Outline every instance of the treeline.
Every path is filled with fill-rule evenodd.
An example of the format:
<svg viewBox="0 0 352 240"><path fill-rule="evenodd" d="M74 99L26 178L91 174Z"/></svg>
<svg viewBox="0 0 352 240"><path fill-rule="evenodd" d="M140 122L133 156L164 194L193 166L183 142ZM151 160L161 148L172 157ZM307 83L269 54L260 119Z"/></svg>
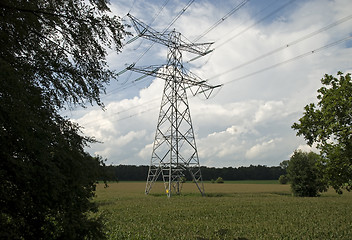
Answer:
<svg viewBox="0 0 352 240"><path fill-rule="evenodd" d="M208 181L222 177L225 181L228 180L276 180L282 175L286 174L286 170L278 166L273 167L269 167L260 165L256 166L251 165L248 167L240 167L236 168L230 167L219 168L209 167L201 167L202 177L203 175L203 180ZM116 166L105 166L106 180L111 181L142 181L146 180L148 174L149 166L121 165ZM192 179L189 173L185 171L185 176L188 181Z"/></svg>

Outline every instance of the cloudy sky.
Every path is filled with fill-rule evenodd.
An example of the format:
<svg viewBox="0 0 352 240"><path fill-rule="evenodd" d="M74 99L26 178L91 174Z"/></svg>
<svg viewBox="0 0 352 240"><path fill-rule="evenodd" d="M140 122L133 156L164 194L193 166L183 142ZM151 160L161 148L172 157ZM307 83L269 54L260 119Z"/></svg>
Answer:
<svg viewBox="0 0 352 240"><path fill-rule="evenodd" d="M208 100L200 96L193 97L189 93L189 101L200 161L201 165L218 167L260 165L276 166L282 161L289 158L295 149L309 150L303 138L297 137L290 126L302 116L304 106L312 102L316 102L316 91L321 85L320 80L325 73L336 75L337 71L352 72L352 40L347 38L352 36L351 0L298 0L294 1L270 0L224 0L218 1L196 0L186 9L188 0L130 0L111 0L111 8L114 14L122 17L125 23L129 24L128 12L161 33L175 18L179 13L184 12L169 29L181 32L183 36L192 41L203 42L215 42L212 46L213 52L203 57L188 63L195 55L184 53L183 58L186 68L214 85L223 84ZM164 80L147 77L127 71L107 87L107 94L101 97L107 109L104 111L95 106L63 112L63 114L84 127L84 134L94 137L103 143L94 144L86 150L93 154L98 154L107 159L107 164L122 164L149 165L163 88ZM119 72L133 62L138 66L160 65L166 63L167 47L155 43L146 53L151 41L140 38L126 45L119 54L111 51L108 60L111 69ZM235 12L236 6L244 5ZM134 29L130 28L130 32L136 35Z"/></svg>

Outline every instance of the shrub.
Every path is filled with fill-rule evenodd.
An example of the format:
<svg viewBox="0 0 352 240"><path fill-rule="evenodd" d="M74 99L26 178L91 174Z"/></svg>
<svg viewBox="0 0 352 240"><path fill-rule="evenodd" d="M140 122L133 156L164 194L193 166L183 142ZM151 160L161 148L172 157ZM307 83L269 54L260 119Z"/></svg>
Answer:
<svg viewBox="0 0 352 240"><path fill-rule="evenodd" d="M280 184L287 184L289 180L287 176L288 175L281 175L278 180Z"/></svg>
<svg viewBox="0 0 352 240"><path fill-rule="evenodd" d="M310 197L314 197L319 195L319 192L327 191L327 183L323 180L322 175L317 166L320 157L318 154L311 152L310 153L300 151L295 151L289 162L287 170L288 175L291 185L291 190L295 196Z"/></svg>
<svg viewBox="0 0 352 240"><path fill-rule="evenodd" d="M215 181L217 183L224 183L224 181L222 177L218 177Z"/></svg>

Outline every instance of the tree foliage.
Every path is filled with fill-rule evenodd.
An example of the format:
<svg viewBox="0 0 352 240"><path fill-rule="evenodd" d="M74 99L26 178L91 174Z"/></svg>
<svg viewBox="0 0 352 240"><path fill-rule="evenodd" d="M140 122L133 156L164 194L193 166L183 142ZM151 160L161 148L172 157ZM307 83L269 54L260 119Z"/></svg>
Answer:
<svg viewBox="0 0 352 240"><path fill-rule="evenodd" d="M323 168L325 177L329 180L329 184L334 187L337 192L341 193L341 189L345 188L350 191L352 188L352 83L350 74L343 75L340 71L337 78L331 75L325 75L321 81L324 86L318 90L318 102L316 106L313 102L306 106L303 117L299 119L299 123L294 123L292 128L296 130L298 136L303 135L309 145L316 143L318 148L321 150L322 162L321 167Z"/></svg>
<svg viewBox="0 0 352 240"><path fill-rule="evenodd" d="M287 176L288 175L281 175L278 180L280 184L287 184L289 180Z"/></svg>
<svg viewBox="0 0 352 240"><path fill-rule="evenodd" d="M58 107L63 107L66 103L83 105L87 101L91 103L95 102L101 105L100 94L104 89L104 84L109 82L114 73L107 68L106 57L106 47L114 47L118 51L121 47L121 42L124 32L119 17L109 17L108 12L107 0L92 0L88 1L78 0L34 0L30 1L20 0L2 0L0 4L0 36L1 58L8 66L14 69L21 69L22 73L27 73L33 84L41 88L46 101Z"/></svg>
<svg viewBox="0 0 352 240"><path fill-rule="evenodd" d="M211 179L216 180L218 176L222 176L225 180L277 180L280 175L286 174L286 170L282 169L281 167L275 166L270 167L261 165L255 166L252 165L247 167L240 167L236 168L230 167L218 168L201 166L202 177L204 181L210 181ZM116 166L104 166L108 181L116 181L117 179L123 181L145 181L147 178L149 166L120 165ZM188 181L192 180L192 177L187 170L184 175Z"/></svg>
<svg viewBox="0 0 352 240"><path fill-rule="evenodd" d="M101 221L92 214L98 209L91 199L94 195L96 179L101 175L102 160L85 152L84 147L95 140L82 136L79 126L60 116L58 112L67 104L72 106L95 102L101 106L100 95L104 85L115 74L107 68L105 47L121 47L121 39L125 33L119 19L107 15L107 0L34 0L30 1L18 0L3 0L0 4L0 183L0 239L99 239L104 238Z"/></svg>
<svg viewBox="0 0 352 240"><path fill-rule="evenodd" d="M224 183L224 181L222 177L218 177L215 181L215 183Z"/></svg>
<svg viewBox="0 0 352 240"><path fill-rule="evenodd" d="M308 197L313 197L318 196L319 192L327 191L327 184L323 179L322 175L317 166L320 157L318 154L311 152L307 153L300 150L294 152L293 156L291 157L287 168L288 178L290 182L292 191L295 196Z"/></svg>
<svg viewBox="0 0 352 240"><path fill-rule="evenodd" d="M283 161L279 164L282 169L286 170L288 166L289 162L289 160L285 160Z"/></svg>

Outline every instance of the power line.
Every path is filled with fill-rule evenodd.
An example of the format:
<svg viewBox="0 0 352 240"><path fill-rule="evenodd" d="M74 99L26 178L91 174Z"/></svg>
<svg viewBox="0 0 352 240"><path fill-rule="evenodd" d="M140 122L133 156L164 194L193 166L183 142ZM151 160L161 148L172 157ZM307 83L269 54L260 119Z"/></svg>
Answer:
<svg viewBox="0 0 352 240"><path fill-rule="evenodd" d="M151 76L148 75L143 75L139 77L130 82L126 85L121 87L116 88L108 92L104 97L110 96L111 95L116 91L120 91L125 90L131 87L135 86L136 83L141 82L145 80L149 77Z"/></svg>
<svg viewBox="0 0 352 240"><path fill-rule="evenodd" d="M159 10L154 16L152 21L150 22L149 26L151 26L155 21L160 14L163 10L170 0L166 0ZM144 38L143 38L140 43L134 50L136 50L141 46L144 41Z"/></svg>
<svg viewBox="0 0 352 240"><path fill-rule="evenodd" d="M230 41L244 33L255 26L256 25L273 15L280 11L295 1L296 0L291 0L275 10L269 14L255 22L251 25L243 30L237 34L231 37L224 42L218 45L218 46L214 48L217 49L221 47Z"/></svg>
<svg viewBox="0 0 352 240"><path fill-rule="evenodd" d="M236 6L230 11L220 19L216 22L209 28L204 32L197 37L192 41L195 42L202 38L211 31L223 22L229 17L232 15L245 5L250 0L245 0Z"/></svg>
<svg viewBox="0 0 352 240"><path fill-rule="evenodd" d="M261 13L274 4L274 2L278 0L274 0L274 1L273 1L270 3L264 8L258 12L253 16L255 16L259 15ZM187 63L191 62L204 56L198 56L196 57L191 59L187 61ZM228 33L224 35L214 42L217 42L218 40L223 38L224 36L230 34ZM209 61L211 57L209 57L209 59L205 62L208 62ZM231 31L230 32L230 33L234 31L235 29ZM208 33L204 34L205 35L201 37L203 37ZM243 24L244 23L240 24L243 25ZM210 32L209 30L208 34ZM214 48L213 50L215 50Z"/></svg>
<svg viewBox="0 0 352 240"><path fill-rule="evenodd" d="M300 59L313 54L342 43L352 38L347 36L346 38L339 40L316 49L279 63L270 66L251 73L229 81L228 81L223 84L227 84L244 79L249 77L263 72L280 66ZM248 64L252 63L270 55L271 55L288 47L298 43L311 37L319 33L327 30L349 20L352 18L352 15L350 15L320 29L304 36L296 40L291 42L286 45L267 53L247 62L229 70L233 71L233 70ZM124 120L140 114L146 112L150 111L157 108L147 109L147 110L116 120L119 121ZM116 113L113 115L117 115L139 107L143 106L148 103L144 103L144 104L137 106ZM270 14L264 18L267 18L273 14ZM219 76L218 75L211 78L211 79ZM227 72L220 75L230 72L231 71L226 71ZM286 3L287 5L293 1ZM286 6L285 5L281 7L281 9ZM264 20L263 17L260 21ZM274 11L277 12L278 10ZM256 24L259 22L255 23Z"/></svg>
<svg viewBox="0 0 352 240"><path fill-rule="evenodd" d="M195 0L190 0L186 5L186 6L181 9L181 10L174 18L169 24L162 32L162 34L163 34L168 31L169 28L182 16L187 9L191 6L194 1ZM148 48L141 54L133 64L136 64L150 49L154 46L155 42L152 42ZM120 72L124 72L127 68L123 70ZM138 38L132 38L134 39L133 41ZM131 41L132 40L128 41L131 42Z"/></svg>
<svg viewBox="0 0 352 240"><path fill-rule="evenodd" d="M194 1L195 0L190 0L187 4L178 14L170 23L164 30L162 33L164 33L179 19L190 6Z"/></svg>
<svg viewBox="0 0 352 240"><path fill-rule="evenodd" d="M192 0L188 2L185 7L182 8L182 9L174 18L169 24L163 31L162 33L164 33L177 21L179 17L181 17L183 13L187 10L194 1L195 0ZM152 42L148 48L141 54L133 64L135 64L152 48L155 43L156 42ZM160 9L159 11L154 17L153 21L147 26L150 26L156 19L158 17L169 1L170 0L166 0L163 5ZM139 78L135 80L127 87L124 87L119 90L123 90L134 85L135 82L140 80L140 78ZM117 76L119 76L128 71L128 68L126 68L117 73ZM129 40L127 43L130 43L134 41L140 37L140 36L137 35L137 36ZM123 85L127 83L128 82L131 75L131 73L125 82ZM133 50L137 50L142 43L143 42L141 42L139 46L135 49ZM118 89L114 89L113 91L114 91ZM143 41L145 39L141 40Z"/></svg>
<svg viewBox="0 0 352 240"><path fill-rule="evenodd" d="M239 81L244 79L255 75L278 67L291 62L296 61L300 59L319 52L337 45L352 39L352 31L348 36L344 38L328 44L316 49L309 51L305 53L292 58L272 65L251 73L231 80L223 83L223 85L229 84L234 82ZM133 114L123 118L115 120L116 121L121 121L138 115L142 113L142 112L138 112L140 113ZM147 112L158 108L153 108L143 111L143 112ZM130 109L132 109L140 107L141 106L136 106L132 108ZM127 109L123 112L131 110ZM154 99L150 101L156 101L156 99L154 100ZM146 102L144 105L148 103L150 102ZM118 114L117 112L115 115Z"/></svg>
<svg viewBox="0 0 352 240"><path fill-rule="evenodd" d="M263 12L273 5L273 4L277 1L279 0L274 0L271 2L262 9L253 15L253 17L256 17ZM243 25L244 25L245 22L242 22L240 25L233 29L229 32L225 34L219 38L214 42L216 42L220 41L218 40L223 38L227 35L228 35L233 32L239 27Z"/></svg>
<svg viewBox="0 0 352 240"><path fill-rule="evenodd" d="M349 36L339 40L326 45L321 47L305 53L292 58L276 64L274 64L270 66L251 73L235 79L223 83L223 85L227 84L244 79L249 77L263 72L280 66L297 60L310 55L314 54L323 50L337 45L352 39L352 33L350 33Z"/></svg>
<svg viewBox="0 0 352 240"><path fill-rule="evenodd" d="M234 67L216 75L211 77L212 78L206 79L208 80L216 78L226 74L243 67L253 63L260 60L264 58L272 55L287 48L299 43L312 37L320 33L328 30L334 27L347 21L352 19L352 15L349 15L337 21L317 30L284 45L278 48L268 52L260 56L241 64Z"/></svg>
<svg viewBox="0 0 352 240"><path fill-rule="evenodd" d="M136 0L134 0L128 12L129 14L133 8L135 4Z"/></svg>
<svg viewBox="0 0 352 240"><path fill-rule="evenodd" d="M110 116L104 118L104 119L108 119L129 111L134 109L142 107L146 105L151 105L149 104L155 102L160 101L160 100L159 96L158 98L154 98L146 102L139 105L134 106L130 108L120 111L110 114ZM130 115L119 119L116 121L119 121L127 119L140 114L146 112L156 109L158 109L154 107L154 108L147 109L143 111L133 114ZM89 126L97 122L96 121L95 119L94 121L90 121L85 123L84 126Z"/></svg>

